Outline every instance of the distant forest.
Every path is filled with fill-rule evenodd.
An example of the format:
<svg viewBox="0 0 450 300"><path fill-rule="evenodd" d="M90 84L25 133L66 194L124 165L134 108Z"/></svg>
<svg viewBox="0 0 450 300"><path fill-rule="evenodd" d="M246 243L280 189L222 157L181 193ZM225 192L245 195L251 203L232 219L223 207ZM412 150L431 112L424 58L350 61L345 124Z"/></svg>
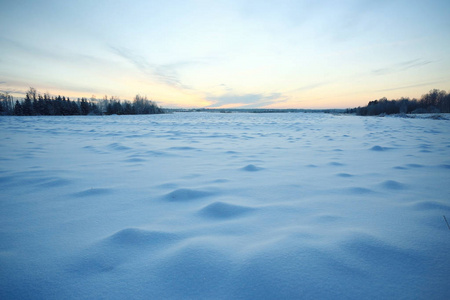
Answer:
<svg viewBox="0 0 450 300"><path fill-rule="evenodd" d="M16 101L12 96L6 93L0 93L0 115L32 116L35 115L106 115L161 114L165 111L152 101L137 94L133 101L121 100L116 97L105 97L99 100L94 97L89 99L83 98L75 100L71 100L67 97L63 96L52 96L47 93L40 95L34 88L30 88L27 92L25 98ZM367 106L347 109L344 112L365 116L397 114L446 113L450 113L450 94L443 90L433 89L419 99L412 99L403 97L395 100L389 100L385 97L380 99L369 102ZM249 112L272 112L315 111L313 110L289 110L265 109L253 110L229 109L225 111L219 110L221 112L244 111ZM201 109L196 111L208 111L212 112L217 110L212 109ZM334 110L318 110L321 112L334 112Z"/></svg>
<svg viewBox="0 0 450 300"><path fill-rule="evenodd" d="M356 113L357 115L366 116L388 114L431 113L450 113L450 94L442 90L434 89L422 96L420 100L407 98L402 98L395 100L389 100L386 98L382 98L378 100L370 101L367 106L349 109L347 109L346 113Z"/></svg>
<svg viewBox="0 0 450 300"><path fill-rule="evenodd" d="M0 115L32 116L37 115L110 115L114 114L121 115L144 114L160 114L164 112L157 104L149 100L144 96L136 95L133 101L121 100L115 97L106 98L107 96L100 100L93 98L89 99L85 98L74 100L70 100L69 97L61 96L50 96L47 92L43 95L37 93L34 88L30 88L24 99L16 100L9 94L0 93Z"/></svg>

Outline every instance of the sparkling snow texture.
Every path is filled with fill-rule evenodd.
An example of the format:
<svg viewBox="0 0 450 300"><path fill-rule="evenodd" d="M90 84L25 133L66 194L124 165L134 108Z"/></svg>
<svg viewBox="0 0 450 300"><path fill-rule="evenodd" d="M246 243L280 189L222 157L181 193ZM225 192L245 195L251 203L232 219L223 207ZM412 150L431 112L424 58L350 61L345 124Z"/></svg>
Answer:
<svg viewBox="0 0 450 300"><path fill-rule="evenodd" d="M179 113L153 116L65 117L0 117L0 299L384 299L450 299L450 231L443 216L450 220L450 121L445 120L340 116L302 113L282 114L246 114Z"/></svg>

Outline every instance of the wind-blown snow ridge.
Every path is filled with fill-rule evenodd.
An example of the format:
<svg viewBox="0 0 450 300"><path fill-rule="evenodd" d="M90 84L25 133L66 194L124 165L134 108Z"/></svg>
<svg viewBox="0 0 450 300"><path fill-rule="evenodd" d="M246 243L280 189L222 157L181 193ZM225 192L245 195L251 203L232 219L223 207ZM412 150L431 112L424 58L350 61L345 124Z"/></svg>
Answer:
<svg viewBox="0 0 450 300"><path fill-rule="evenodd" d="M201 190L197 190L182 188L173 191L169 193L165 196L165 199L169 201L190 201L206 197L213 195L213 193L211 192Z"/></svg>
<svg viewBox="0 0 450 300"><path fill-rule="evenodd" d="M254 208L243 206L230 204L228 203L218 201L212 203L201 209L200 214L210 218L223 219L235 218L246 214L254 210Z"/></svg>
<svg viewBox="0 0 450 300"><path fill-rule="evenodd" d="M385 188L391 190L401 190L406 189L406 186L403 184L394 180L386 180L388 181L384 181L381 185Z"/></svg>
<svg viewBox="0 0 450 300"><path fill-rule="evenodd" d="M77 197L93 197L97 196L102 195L113 193L113 190L108 188L92 188L79 192L72 194Z"/></svg>
<svg viewBox="0 0 450 300"><path fill-rule="evenodd" d="M373 151L379 152L384 151L390 150L390 148L388 147L384 147L377 145L375 146L374 146L370 149Z"/></svg>
<svg viewBox="0 0 450 300"><path fill-rule="evenodd" d="M264 169L263 168L255 166L256 165L250 164L242 168L243 171L254 172L260 171Z"/></svg>
<svg viewBox="0 0 450 300"><path fill-rule="evenodd" d="M169 233L157 231L151 231L134 228L126 228L110 236L107 240L115 244L119 245L137 247L144 245L157 245L164 242L169 241L175 238L175 235Z"/></svg>

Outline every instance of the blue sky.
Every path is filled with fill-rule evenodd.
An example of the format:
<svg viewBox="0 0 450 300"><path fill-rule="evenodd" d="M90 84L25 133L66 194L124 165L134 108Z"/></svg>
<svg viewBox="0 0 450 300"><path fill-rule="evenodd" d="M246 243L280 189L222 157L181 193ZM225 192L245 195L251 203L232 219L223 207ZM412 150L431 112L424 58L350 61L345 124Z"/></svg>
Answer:
<svg viewBox="0 0 450 300"><path fill-rule="evenodd" d="M116 96L122 99L131 99L137 94L145 95L165 107L242 107L307 108L354 107L382 97L397 98L402 96L419 97L433 88L450 90L450 1L185 1L38 1L0 1L0 90L19 97L31 86L43 93L59 94L73 97Z"/></svg>

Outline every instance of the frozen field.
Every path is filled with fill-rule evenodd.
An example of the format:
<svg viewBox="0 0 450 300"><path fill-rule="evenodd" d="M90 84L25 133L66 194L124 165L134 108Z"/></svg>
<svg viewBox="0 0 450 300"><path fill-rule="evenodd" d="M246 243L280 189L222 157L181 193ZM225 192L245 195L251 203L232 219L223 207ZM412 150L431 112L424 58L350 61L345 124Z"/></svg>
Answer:
<svg viewBox="0 0 450 300"><path fill-rule="evenodd" d="M245 114L176 113L172 115L88 117L0 117L0 299L413 299L450 299L450 231L443 216L450 222L450 121L444 120L338 116L323 114Z"/></svg>

